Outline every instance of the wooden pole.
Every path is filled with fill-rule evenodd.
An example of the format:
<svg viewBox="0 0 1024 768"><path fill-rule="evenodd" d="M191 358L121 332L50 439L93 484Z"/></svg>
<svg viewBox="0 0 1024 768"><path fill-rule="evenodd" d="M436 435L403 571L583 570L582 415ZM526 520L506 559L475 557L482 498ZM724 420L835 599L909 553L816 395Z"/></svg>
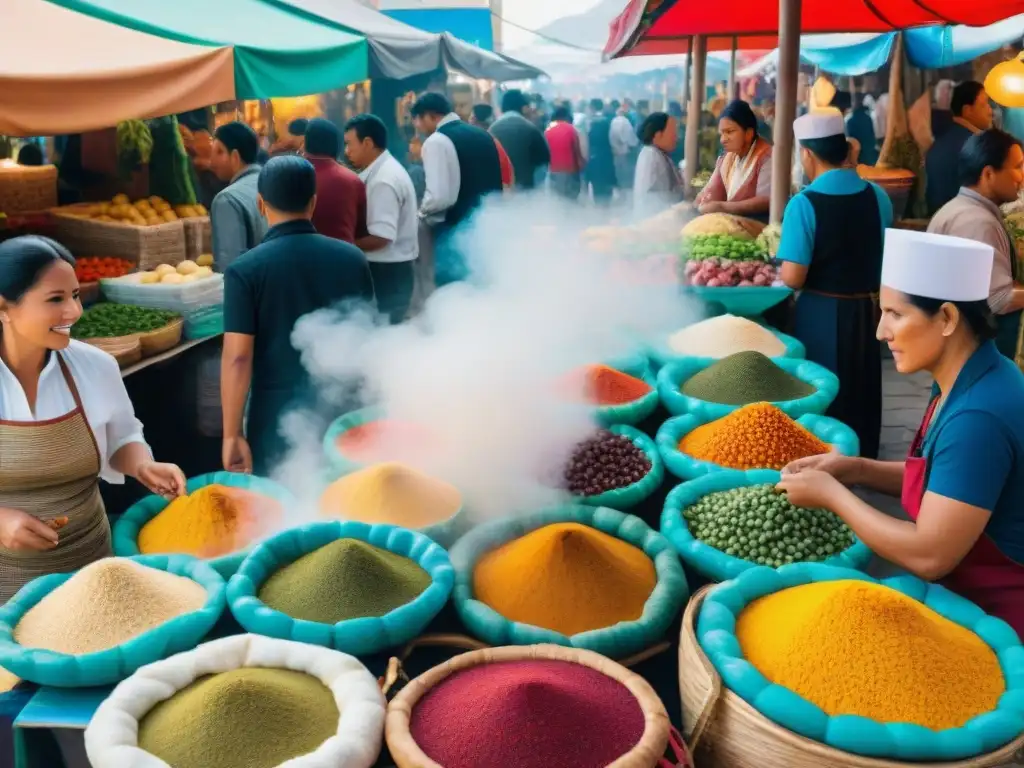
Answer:
<svg viewBox="0 0 1024 768"><path fill-rule="evenodd" d="M791 190L791 178L794 144L792 125L796 117L796 96L799 59L801 0L779 0L779 54L775 120L773 132L774 143L772 161L772 186L770 216L771 223L780 224Z"/></svg>
<svg viewBox="0 0 1024 768"><path fill-rule="evenodd" d="M684 110L688 107L688 103L690 90L690 85L692 53L692 47L693 39L687 37L687 49L688 53L684 62L683 73L683 83L681 99L681 104Z"/></svg>
<svg viewBox="0 0 1024 768"><path fill-rule="evenodd" d="M690 98L687 114L687 125L685 141L685 156L684 187L687 195L693 194L691 182L699 171L699 159L702 111L705 92L705 71L707 47L706 36L698 35L693 37L691 50L691 79Z"/></svg>
<svg viewBox="0 0 1024 768"><path fill-rule="evenodd" d="M728 98L730 101L738 98L736 89L737 87L737 49L738 41L735 35L732 39L730 59L730 64L728 86Z"/></svg>

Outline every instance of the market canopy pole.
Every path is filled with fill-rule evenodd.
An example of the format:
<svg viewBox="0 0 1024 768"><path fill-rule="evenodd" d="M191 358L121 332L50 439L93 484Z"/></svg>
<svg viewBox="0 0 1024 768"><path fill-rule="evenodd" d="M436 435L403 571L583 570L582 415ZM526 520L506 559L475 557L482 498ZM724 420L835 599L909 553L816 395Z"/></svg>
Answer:
<svg viewBox="0 0 1024 768"><path fill-rule="evenodd" d="M730 64L728 86L728 98L730 101L737 98L736 86L737 82L737 56L738 40L736 36L733 36L730 58Z"/></svg>
<svg viewBox="0 0 1024 768"><path fill-rule="evenodd" d="M683 68L683 79L681 103L684 108L688 107L690 87L690 79L692 55L692 36L687 38L686 45L687 52Z"/></svg>
<svg viewBox="0 0 1024 768"><path fill-rule="evenodd" d="M687 110L687 127L685 141L684 189L687 196L691 195L693 188L691 182L696 177L699 166L701 119L705 90L705 72L707 48L707 38L703 35L697 35L692 38L690 49L690 64L691 78L690 99Z"/></svg>
<svg viewBox="0 0 1024 768"><path fill-rule="evenodd" d="M793 123L796 117L796 92L799 64L801 9L801 0L779 0L779 51L775 119L773 130L772 178L770 220L774 224L780 224L790 195L792 163L794 147Z"/></svg>

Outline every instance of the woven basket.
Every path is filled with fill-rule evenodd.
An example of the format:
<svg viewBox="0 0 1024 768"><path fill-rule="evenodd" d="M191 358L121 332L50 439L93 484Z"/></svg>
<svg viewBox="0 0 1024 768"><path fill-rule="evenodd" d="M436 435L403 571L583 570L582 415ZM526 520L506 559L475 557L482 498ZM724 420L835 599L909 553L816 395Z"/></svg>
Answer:
<svg viewBox="0 0 1024 768"><path fill-rule="evenodd" d="M139 269L144 271L153 269L161 264L177 265L186 258L185 229L180 220L152 226L137 226L128 224L99 221L73 215L77 211L93 208L88 205L77 205L54 209L55 237L75 254L84 256L100 254L138 261Z"/></svg>
<svg viewBox="0 0 1024 768"><path fill-rule="evenodd" d="M635 697L645 716L645 728L640 740L630 751L610 764L608 768L653 768L659 764L669 742L670 725L663 704L647 682L621 665L596 653L550 645L534 645L525 647L503 647L477 650L459 655L412 680L389 704L385 726L386 741L392 757L398 768L443 768L419 749L410 732L410 722L413 709L425 694L453 673L487 663L531 659L556 660L579 664L594 669L623 684ZM500 765L503 756L495 756L495 764Z"/></svg>
<svg viewBox="0 0 1024 768"><path fill-rule="evenodd" d="M203 254L212 253L212 231L210 217L194 217L181 219L184 228L185 240L185 253L187 259L195 261Z"/></svg>
<svg viewBox="0 0 1024 768"><path fill-rule="evenodd" d="M184 325L184 318L178 318L162 328L139 335L143 357L150 357L167 351L175 347L181 342Z"/></svg>
<svg viewBox="0 0 1024 768"><path fill-rule="evenodd" d="M101 349L114 357L122 369L139 362L142 358L142 348L138 333L128 336L107 338L87 339L84 342Z"/></svg>
<svg viewBox="0 0 1024 768"><path fill-rule="evenodd" d="M57 194L58 172L55 165L35 166L25 166L0 164L0 210L9 215L27 212L48 210L57 205Z"/></svg>
<svg viewBox="0 0 1024 768"><path fill-rule="evenodd" d="M679 652L679 678L683 712L683 732L693 752L695 762L703 768L849 768L1008 768L1024 757L1024 735L996 752L963 761L936 763L909 763L867 758L840 751L797 735L771 722L736 694L723 687L721 678L699 644L694 630L702 603L713 585L698 591L687 607L683 619Z"/></svg>

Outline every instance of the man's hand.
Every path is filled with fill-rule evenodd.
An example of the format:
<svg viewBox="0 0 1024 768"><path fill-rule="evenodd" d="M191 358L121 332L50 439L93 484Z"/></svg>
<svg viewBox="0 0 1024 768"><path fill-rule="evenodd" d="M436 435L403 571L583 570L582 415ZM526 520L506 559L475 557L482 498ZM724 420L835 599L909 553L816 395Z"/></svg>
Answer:
<svg viewBox="0 0 1024 768"><path fill-rule="evenodd" d="M250 447L245 437L239 436L230 438L224 438L222 449L222 461L226 471L248 474L252 473L253 460Z"/></svg>

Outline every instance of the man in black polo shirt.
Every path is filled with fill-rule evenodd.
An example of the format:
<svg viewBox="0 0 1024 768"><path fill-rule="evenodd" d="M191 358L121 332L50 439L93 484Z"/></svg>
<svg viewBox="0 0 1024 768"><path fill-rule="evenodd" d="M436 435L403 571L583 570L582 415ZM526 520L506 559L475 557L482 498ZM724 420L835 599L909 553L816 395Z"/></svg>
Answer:
<svg viewBox="0 0 1024 768"><path fill-rule="evenodd" d="M225 330L221 379L224 437L223 463L226 470L267 475L283 458L288 446L280 433L280 419L289 409L315 406L315 389L290 339L294 326L302 316L349 299L373 301L372 280L365 256L354 245L318 234L310 221L316 202L316 173L309 161L297 156L283 156L269 160L258 178L258 204L270 227L261 244L239 257L225 272ZM247 395L250 399L248 421L243 432L243 422Z"/></svg>

